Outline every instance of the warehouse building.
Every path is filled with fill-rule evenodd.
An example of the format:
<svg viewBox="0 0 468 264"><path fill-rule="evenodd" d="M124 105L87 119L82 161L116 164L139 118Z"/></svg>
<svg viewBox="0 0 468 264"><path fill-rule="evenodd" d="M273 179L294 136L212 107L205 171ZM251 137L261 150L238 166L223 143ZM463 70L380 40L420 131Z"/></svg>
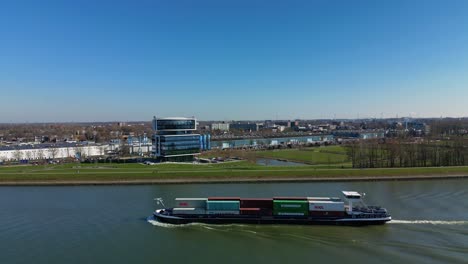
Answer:
<svg viewBox="0 0 468 264"><path fill-rule="evenodd" d="M230 127L230 124L228 123L214 123L212 124L211 125L211 130L212 130L229 131Z"/></svg>
<svg viewBox="0 0 468 264"><path fill-rule="evenodd" d="M0 146L0 162L15 161L21 161L46 160L52 159L75 158L102 156L106 154L106 152L109 148L109 144L93 144L71 143L65 143L47 144L29 144L10 146Z"/></svg>

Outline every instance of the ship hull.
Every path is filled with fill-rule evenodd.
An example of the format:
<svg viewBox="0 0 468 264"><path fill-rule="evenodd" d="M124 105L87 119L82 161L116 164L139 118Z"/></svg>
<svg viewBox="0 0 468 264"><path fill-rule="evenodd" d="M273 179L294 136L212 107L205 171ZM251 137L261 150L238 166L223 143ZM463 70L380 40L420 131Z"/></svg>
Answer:
<svg viewBox="0 0 468 264"><path fill-rule="evenodd" d="M379 218L350 218L346 217L342 218L330 218L308 217L296 217L274 216L243 216L239 215L231 216L220 216L222 215L215 216L209 215L187 216L177 216L162 214L158 210L153 214L155 219L163 223L176 224L176 225L194 223L217 224L255 224L259 225L263 224L278 225L282 224L293 225L344 225L355 226L378 225L382 225L391 220L391 216Z"/></svg>

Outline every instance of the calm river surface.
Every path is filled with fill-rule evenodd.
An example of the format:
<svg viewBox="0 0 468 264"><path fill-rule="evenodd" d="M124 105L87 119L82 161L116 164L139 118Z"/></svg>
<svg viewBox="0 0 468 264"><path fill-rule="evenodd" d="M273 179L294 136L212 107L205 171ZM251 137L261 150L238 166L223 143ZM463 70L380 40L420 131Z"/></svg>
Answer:
<svg viewBox="0 0 468 264"><path fill-rule="evenodd" d="M164 263L266 263L468 263L468 180L434 180L430 181L320 183L262 184L216 184L121 186L37 187L0 187L0 263ZM225 226L201 225L173 226L155 223L147 219L156 206L152 198L163 197L169 207L174 197L204 197L217 195L253 197L288 196L338 196L341 190L355 190L367 193L368 204L380 204L387 208L396 220L388 225L365 227L282 226L229 225Z"/></svg>

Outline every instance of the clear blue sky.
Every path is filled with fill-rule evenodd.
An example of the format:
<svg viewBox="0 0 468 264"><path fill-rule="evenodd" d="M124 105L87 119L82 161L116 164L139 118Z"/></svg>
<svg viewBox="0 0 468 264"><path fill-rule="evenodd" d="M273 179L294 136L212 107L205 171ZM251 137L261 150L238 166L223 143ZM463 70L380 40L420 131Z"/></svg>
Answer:
<svg viewBox="0 0 468 264"><path fill-rule="evenodd" d="M0 3L0 122L151 120L152 116L195 116L202 120L320 118L390 117L411 115L415 117L468 116L468 1L431 1L427 0L357 1L310 0L300 1L218 1L155 1L85 1L11 0Z"/></svg>

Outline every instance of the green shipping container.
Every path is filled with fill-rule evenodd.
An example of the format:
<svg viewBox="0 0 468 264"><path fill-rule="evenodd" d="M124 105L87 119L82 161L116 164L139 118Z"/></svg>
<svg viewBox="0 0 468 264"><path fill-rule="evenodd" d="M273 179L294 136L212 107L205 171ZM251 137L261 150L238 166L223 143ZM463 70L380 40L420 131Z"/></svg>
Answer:
<svg viewBox="0 0 468 264"><path fill-rule="evenodd" d="M286 215L291 212L291 215L308 215L309 207L308 201L306 200L274 200L273 203L273 214L276 215Z"/></svg>
<svg viewBox="0 0 468 264"><path fill-rule="evenodd" d="M209 210L219 210L232 211L239 210L240 208L240 201L228 200L230 201L216 200L212 200L214 201L208 200L206 203L206 209Z"/></svg>

